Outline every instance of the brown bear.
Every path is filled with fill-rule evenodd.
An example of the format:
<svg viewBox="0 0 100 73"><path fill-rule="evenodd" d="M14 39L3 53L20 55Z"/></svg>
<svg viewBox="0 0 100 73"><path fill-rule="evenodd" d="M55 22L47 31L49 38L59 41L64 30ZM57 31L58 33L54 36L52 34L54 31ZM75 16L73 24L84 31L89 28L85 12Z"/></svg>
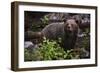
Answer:
<svg viewBox="0 0 100 73"><path fill-rule="evenodd" d="M75 45L77 37L79 27L78 29L78 23L79 22L75 21L75 19L67 19L66 21L65 19L63 23L52 23L46 26L41 32L47 39L54 40L59 40L57 39L61 38L61 45L60 43L61 47L62 47L66 50L67 49L73 49Z"/></svg>

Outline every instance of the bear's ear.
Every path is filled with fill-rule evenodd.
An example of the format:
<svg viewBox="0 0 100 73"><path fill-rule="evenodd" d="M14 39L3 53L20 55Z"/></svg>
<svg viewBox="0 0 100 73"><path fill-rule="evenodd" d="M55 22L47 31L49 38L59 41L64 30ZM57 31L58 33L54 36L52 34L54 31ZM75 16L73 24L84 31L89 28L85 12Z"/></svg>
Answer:
<svg viewBox="0 0 100 73"><path fill-rule="evenodd" d="M64 23L68 20L64 18L63 21Z"/></svg>
<svg viewBox="0 0 100 73"><path fill-rule="evenodd" d="M75 18L75 22L79 25L83 22L80 20L76 20Z"/></svg>
<svg viewBox="0 0 100 73"><path fill-rule="evenodd" d="M82 22L82 17L79 15L73 15L75 16L71 16L73 17L71 18L75 20L77 24L81 24Z"/></svg>

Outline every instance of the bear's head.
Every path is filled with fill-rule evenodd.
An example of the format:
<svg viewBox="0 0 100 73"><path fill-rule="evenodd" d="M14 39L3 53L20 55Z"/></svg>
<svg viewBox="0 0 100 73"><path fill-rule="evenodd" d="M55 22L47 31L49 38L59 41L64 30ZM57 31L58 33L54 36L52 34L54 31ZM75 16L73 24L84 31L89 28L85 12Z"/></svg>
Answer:
<svg viewBox="0 0 100 73"><path fill-rule="evenodd" d="M79 30L78 23L75 19L68 19L64 21L64 30L67 34L71 34L71 35L79 33L78 32L78 28Z"/></svg>

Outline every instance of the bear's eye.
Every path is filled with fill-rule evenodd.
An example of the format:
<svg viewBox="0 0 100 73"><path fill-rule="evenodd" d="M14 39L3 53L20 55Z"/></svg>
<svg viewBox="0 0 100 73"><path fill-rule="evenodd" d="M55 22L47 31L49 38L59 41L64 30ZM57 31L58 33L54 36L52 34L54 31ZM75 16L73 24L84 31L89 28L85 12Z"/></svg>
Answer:
<svg viewBox="0 0 100 73"><path fill-rule="evenodd" d="M76 24L71 24L72 27L76 26Z"/></svg>
<svg viewBox="0 0 100 73"><path fill-rule="evenodd" d="M72 27L74 24L71 24Z"/></svg>
<svg viewBox="0 0 100 73"><path fill-rule="evenodd" d="M68 25L68 23L65 24Z"/></svg>

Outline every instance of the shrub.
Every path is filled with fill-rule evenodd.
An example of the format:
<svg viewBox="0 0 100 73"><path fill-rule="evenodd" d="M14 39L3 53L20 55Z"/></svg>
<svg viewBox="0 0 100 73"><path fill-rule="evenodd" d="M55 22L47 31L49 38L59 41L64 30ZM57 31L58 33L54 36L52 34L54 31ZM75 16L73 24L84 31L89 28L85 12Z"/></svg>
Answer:
<svg viewBox="0 0 100 73"><path fill-rule="evenodd" d="M64 51L64 49L60 47L60 46L57 42L53 40L49 40L45 38L44 39L43 43L38 44L40 45L40 47L34 50L31 50L25 49L25 61L36 61L49 60L59 60L70 59L74 59L79 58L79 55L76 55L74 54L72 49L70 50Z"/></svg>

